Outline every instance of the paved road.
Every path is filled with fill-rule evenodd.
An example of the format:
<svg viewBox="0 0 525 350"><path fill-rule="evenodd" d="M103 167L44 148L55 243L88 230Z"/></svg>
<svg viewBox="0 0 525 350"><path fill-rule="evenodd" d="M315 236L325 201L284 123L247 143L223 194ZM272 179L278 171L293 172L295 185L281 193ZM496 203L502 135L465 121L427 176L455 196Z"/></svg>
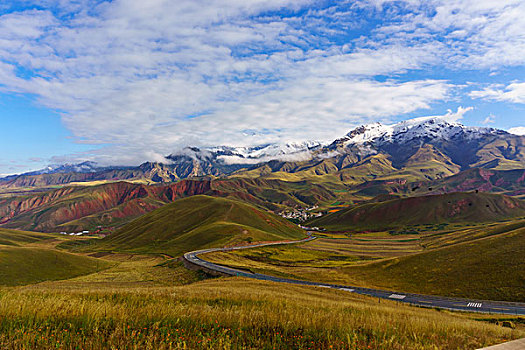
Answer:
<svg viewBox="0 0 525 350"><path fill-rule="evenodd" d="M198 255L211 252L228 251L276 245L303 243L315 239L315 235L299 241L266 243L240 247L218 248L206 249L185 253L184 258L188 261L199 266L228 275L245 277L270 281L328 288L336 289L345 291L379 298L392 300L423 307L449 309L449 310L475 312L504 314L515 315L525 315L525 303L520 303L480 300L424 295L420 294L406 293L344 285L306 281L300 280L276 277L257 273L252 273L219 265L205 260L198 257Z"/></svg>
<svg viewBox="0 0 525 350"><path fill-rule="evenodd" d="M504 343L480 349L478 350L521 350L525 349L525 338L521 339L520 339L513 341Z"/></svg>

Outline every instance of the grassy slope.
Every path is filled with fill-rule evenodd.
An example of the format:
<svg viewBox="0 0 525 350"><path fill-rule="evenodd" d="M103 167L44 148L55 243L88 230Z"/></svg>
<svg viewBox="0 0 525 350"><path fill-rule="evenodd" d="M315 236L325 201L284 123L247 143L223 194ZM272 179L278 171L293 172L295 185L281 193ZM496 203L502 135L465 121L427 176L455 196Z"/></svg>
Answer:
<svg viewBox="0 0 525 350"><path fill-rule="evenodd" d="M194 196L179 200L158 209L133 221L99 243L97 248L104 249L119 250L149 253L163 253L173 255L179 255L187 251L213 246L219 246L246 241L259 241L296 239L304 237L302 230L285 220L244 203L228 199L205 196Z"/></svg>
<svg viewBox="0 0 525 350"><path fill-rule="evenodd" d="M289 247L269 247L219 253L206 254L205 259L221 264L248 269L252 271L310 280L342 283L410 292L488 299L496 299L515 301L525 301L525 260L522 255L525 248L525 220L517 220L506 223L483 225L471 228L463 227L451 232L432 233L420 239L408 240L412 235L407 235L398 241L396 236L374 237L370 235L356 235L352 238L320 239L297 246ZM365 258L390 257L396 253L396 258L367 263ZM419 241L427 248L422 252ZM419 245L420 251L416 254Z"/></svg>
<svg viewBox="0 0 525 350"><path fill-rule="evenodd" d="M108 256L104 253L97 254L122 263L101 272L64 281L52 281L32 286L0 289L0 348L84 348L89 349L124 348L158 349L181 348L225 349L245 348L382 349L458 349L477 348L525 336L520 319L512 319L519 327L515 330L494 325L495 319L488 316L457 314L414 308L388 301L378 302L374 299L339 291L234 278L208 280L186 286L174 286L181 277L190 282L196 280L199 276L186 276L177 265L172 273L167 266L160 266L161 257L144 257L119 254ZM73 261L75 268L86 263L78 259L91 259L63 253L54 259L56 252L33 248L29 256L20 251L30 248L5 247L18 250L22 253L16 263L11 255L9 262L21 265L31 261L41 267L47 264L46 271L55 265L66 266ZM22 271L18 265L18 275L28 275L33 271ZM245 217L250 214L234 210ZM478 321L481 316L489 322ZM0 266L6 265L0 259Z"/></svg>
<svg viewBox="0 0 525 350"><path fill-rule="evenodd" d="M523 330L506 328L474 319L488 316L449 313L410 307L387 301L378 302L374 299L340 291L233 278L208 280L182 287L129 288L97 287L65 290L62 282L4 291L0 295L0 347L9 348L160 349L380 349L388 350L415 349L473 349L525 336Z"/></svg>
<svg viewBox="0 0 525 350"><path fill-rule="evenodd" d="M48 249L47 245L52 243L52 241L57 239L57 236L44 233L23 231L4 229L0 229L0 285L6 285L10 286L36 283L44 281L66 279L87 274L104 269L110 266L110 263L88 257L70 254L52 249Z"/></svg>
<svg viewBox="0 0 525 350"><path fill-rule="evenodd" d="M525 226L511 231L495 236L451 246L422 253L393 259L362 266L348 268L344 272L354 279L368 282L377 286L412 292L486 299L521 301L525 301L525 261L523 253L525 249Z"/></svg>
<svg viewBox="0 0 525 350"><path fill-rule="evenodd" d="M7 229L0 229L0 245L11 246L17 246L25 244L32 243L47 239L51 239L55 236L49 234L36 232L23 231Z"/></svg>
<svg viewBox="0 0 525 350"><path fill-rule="evenodd" d="M102 260L67 253L49 249L17 247L5 247L0 246L0 285L18 285L36 283L43 281L66 279L94 272L108 267L110 264Z"/></svg>
<svg viewBox="0 0 525 350"><path fill-rule="evenodd" d="M453 193L449 194L403 198L377 203L370 203L342 210L313 220L309 222L309 226L318 226L334 230L344 230L383 229L396 228L409 225L434 224L452 222L485 222L501 220L516 217L525 216L525 202L514 198L496 194L478 193Z"/></svg>

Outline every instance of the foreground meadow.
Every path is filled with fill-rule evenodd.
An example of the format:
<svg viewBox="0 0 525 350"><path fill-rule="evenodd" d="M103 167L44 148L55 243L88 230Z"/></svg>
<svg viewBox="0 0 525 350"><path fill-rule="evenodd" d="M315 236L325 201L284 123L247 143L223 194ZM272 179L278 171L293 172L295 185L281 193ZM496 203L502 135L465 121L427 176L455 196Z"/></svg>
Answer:
<svg viewBox="0 0 525 350"><path fill-rule="evenodd" d="M13 262L13 257L22 256L0 275L0 349L389 349L474 349L525 336L524 318L460 313L412 307L391 301L380 300L332 289L282 284L238 278L212 278L200 272L187 270L178 259L164 254L75 250L66 252L62 246L96 247L85 239L17 231L1 231L4 244L0 249L6 260ZM357 261L342 250L335 256L333 242L341 249L355 249L360 240L350 240L346 246L327 238L315 242L314 249L306 249L298 256L299 247L288 247L291 251L283 250L280 259L312 269L310 259L326 265L323 269L330 271L336 262L341 268ZM392 241L387 251L413 249L412 243ZM31 258L31 254L20 255L18 250L41 253L42 259ZM375 259L378 253L372 243L369 258Z"/></svg>
<svg viewBox="0 0 525 350"><path fill-rule="evenodd" d="M525 336L517 319L512 320L519 328L513 329L495 324L496 320L488 316L452 313L444 311L417 308L355 295L342 291L280 284L236 278L209 279L182 286L163 286L158 283L144 284L140 287L110 282L110 280L82 278L68 281L50 282L29 286L0 289L0 348L5 349L229 349L472 349Z"/></svg>

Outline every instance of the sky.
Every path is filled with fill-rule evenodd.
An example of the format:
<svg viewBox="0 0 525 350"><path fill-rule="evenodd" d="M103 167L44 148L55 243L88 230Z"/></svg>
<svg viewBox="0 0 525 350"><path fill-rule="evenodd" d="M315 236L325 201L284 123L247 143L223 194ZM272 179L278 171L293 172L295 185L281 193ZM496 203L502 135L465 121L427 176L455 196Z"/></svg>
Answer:
<svg viewBox="0 0 525 350"><path fill-rule="evenodd" d="M0 5L0 174L19 173L52 164L90 160L106 165L137 165L144 161L163 161L165 156L187 146L245 146L308 140L328 141L343 136L354 127L371 122L393 123L417 117L443 115L469 126L494 127L525 135L525 2L521 0L414 0L398 1L376 0L332 1L314 0L127 0L5 0Z"/></svg>

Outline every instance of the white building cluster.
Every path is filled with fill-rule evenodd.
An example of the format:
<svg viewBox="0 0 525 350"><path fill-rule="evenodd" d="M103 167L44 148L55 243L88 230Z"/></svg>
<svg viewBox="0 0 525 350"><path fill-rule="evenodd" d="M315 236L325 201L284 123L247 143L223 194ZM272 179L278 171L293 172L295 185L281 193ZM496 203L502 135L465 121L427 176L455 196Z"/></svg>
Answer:
<svg viewBox="0 0 525 350"><path fill-rule="evenodd" d="M90 231L86 231L87 230L83 231L77 232L76 233L74 232L70 233L64 232L60 232L60 234L74 236L80 236L85 234L89 234Z"/></svg>

